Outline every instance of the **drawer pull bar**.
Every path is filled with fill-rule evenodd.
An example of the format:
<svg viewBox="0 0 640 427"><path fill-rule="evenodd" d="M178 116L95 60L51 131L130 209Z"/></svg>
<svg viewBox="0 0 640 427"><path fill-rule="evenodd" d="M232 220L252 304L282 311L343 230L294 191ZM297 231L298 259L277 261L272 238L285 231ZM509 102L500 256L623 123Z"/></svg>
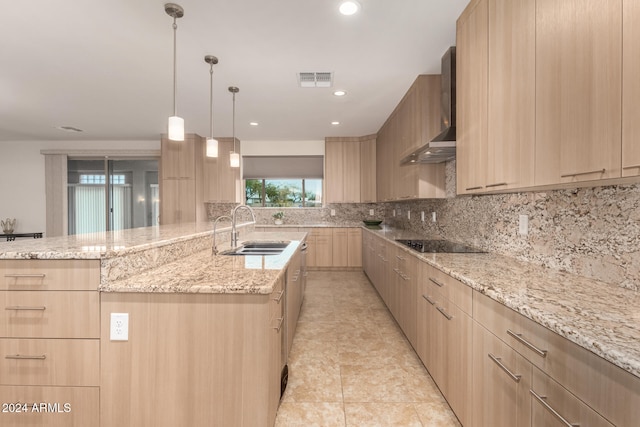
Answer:
<svg viewBox="0 0 640 427"><path fill-rule="evenodd" d="M447 313L442 307L436 306L436 309L448 319L446 320L452 320L453 318L453 316Z"/></svg>
<svg viewBox="0 0 640 427"><path fill-rule="evenodd" d="M14 355L7 355L6 354L5 359L9 359L28 360L44 360L46 359L46 355L41 355L37 356L33 355L24 355L16 354Z"/></svg>
<svg viewBox="0 0 640 427"><path fill-rule="evenodd" d="M9 278L45 278L47 274L5 274L4 277Z"/></svg>
<svg viewBox="0 0 640 427"><path fill-rule="evenodd" d="M543 358L547 356L547 350L541 350L534 345L532 344L522 337L522 334L519 334L514 332L510 330L507 330L507 333L513 337L518 341L523 344Z"/></svg>
<svg viewBox="0 0 640 427"><path fill-rule="evenodd" d="M530 388L530 394L553 415L561 422L567 427L578 427L581 425L571 423L563 417L552 407L546 402L547 397L539 395Z"/></svg>
<svg viewBox="0 0 640 427"><path fill-rule="evenodd" d="M468 191L472 190L476 190L481 189L484 187L482 186L474 186L476 187L471 187L464 189Z"/></svg>
<svg viewBox="0 0 640 427"><path fill-rule="evenodd" d="M604 174L606 170L605 168L597 170L584 172L580 172L564 174L561 175L561 178L564 178L576 176L585 175L597 173Z"/></svg>
<svg viewBox="0 0 640 427"><path fill-rule="evenodd" d="M9 306L4 308L6 309L4 310L12 310L21 311L25 310L32 311L42 311L46 310L46 306Z"/></svg>
<svg viewBox="0 0 640 427"><path fill-rule="evenodd" d="M284 290L281 290L278 296L272 299L278 303L280 303L280 302L284 294Z"/></svg>
<svg viewBox="0 0 640 427"><path fill-rule="evenodd" d="M633 165L625 166L621 169L627 169L640 168L640 164L636 164L638 165Z"/></svg>
<svg viewBox="0 0 640 427"><path fill-rule="evenodd" d="M284 317L280 317L282 318L278 318L278 320L279 322L277 327L272 327L278 332L280 332L282 325L283 325Z"/></svg>
<svg viewBox="0 0 640 427"><path fill-rule="evenodd" d="M429 277L429 280L435 284L440 287L443 287L444 285L444 284L440 282L433 278Z"/></svg>
<svg viewBox="0 0 640 427"><path fill-rule="evenodd" d="M500 186L505 186L509 184L505 182L500 182L502 183L487 184L486 187L487 188L497 187Z"/></svg>
<svg viewBox="0 0 640 427"><path fill-rule="evenodd" d="M428 295L424 294L421 296L428 302L432 305L435 305L436 303L435 301L431 299Z"/></svg>
<svg viewBox="0 0 640 427"><path fill-rule="evenodd" d="M497 357L490 353L488 353L488 357L495 363L513 380L517 383L521 380L521 375L517 375L513 373L501 362L501 358Z"/></svg>
<svg viewBox="0 0 640 427"><path fill-rule="evenodd" d="M407 259L401 256L397 255L396 255L396 258L400 260L404 261Z"/></svg>

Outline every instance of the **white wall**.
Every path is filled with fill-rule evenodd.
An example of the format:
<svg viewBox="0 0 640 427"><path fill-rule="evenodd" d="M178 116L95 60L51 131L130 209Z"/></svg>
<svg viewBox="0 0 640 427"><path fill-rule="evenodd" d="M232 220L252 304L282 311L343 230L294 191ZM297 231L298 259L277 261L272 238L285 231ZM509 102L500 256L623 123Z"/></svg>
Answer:
<svg viewBox="0 0 640 427"><path fill-rule="evenodd" d="M160 142L158 138L158 141L0 141L0 218L17 218L16 232L44 232L46 227L45 177L44 166L44 155L40 154L40 150L61 149L78 150L82 149L95 150L103 149L108 150L120 149L127 150L160 150Z"/></svg>
<svg viewBox="0 0 640 427"><path fill-rule="evenodd" d="M241 154L244 156L284 156L288 155L297 156L302 156L317 155L324 156L325 150L325 144L324 140L291 141L249 141L243 140L241 143Z"/></svg>

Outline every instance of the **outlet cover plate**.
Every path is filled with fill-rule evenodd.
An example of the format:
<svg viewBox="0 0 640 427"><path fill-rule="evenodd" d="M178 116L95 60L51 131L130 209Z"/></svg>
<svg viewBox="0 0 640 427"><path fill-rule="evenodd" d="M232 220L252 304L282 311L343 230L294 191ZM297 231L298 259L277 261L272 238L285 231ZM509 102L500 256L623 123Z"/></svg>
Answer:
<svg viewBox="0 0 640 427"><path fill-rule="evenodd" d="M111 313L110 332L110 341L128 341L128 335L129 313Z"/></svg>

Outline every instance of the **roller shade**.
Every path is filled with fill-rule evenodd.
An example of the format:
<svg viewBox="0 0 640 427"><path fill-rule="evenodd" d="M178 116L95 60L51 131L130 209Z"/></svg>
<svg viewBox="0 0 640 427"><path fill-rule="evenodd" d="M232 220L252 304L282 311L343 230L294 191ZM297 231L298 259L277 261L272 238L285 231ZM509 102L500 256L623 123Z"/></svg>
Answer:
<svg viewBox="0 0 640 427"><path fill-rule="evenodd" d="M243 156L243 179L291 179L289 178L319 179L323 179L323 156Z"/></svg>

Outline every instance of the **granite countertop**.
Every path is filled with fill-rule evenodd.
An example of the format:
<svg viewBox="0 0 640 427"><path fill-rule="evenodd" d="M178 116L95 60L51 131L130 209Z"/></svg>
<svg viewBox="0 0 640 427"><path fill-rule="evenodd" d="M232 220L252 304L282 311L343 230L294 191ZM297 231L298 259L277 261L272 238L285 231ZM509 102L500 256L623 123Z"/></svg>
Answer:
<svg viewBox="0 0 640 427"><path fill-rule="evenodd" d="M457 279L479 292L497 301L633 374L640 377L640 293L592 279L555 270L496 254L488 253L454 254L434 253L422 254L398 244L404 250ZM368 230L376 235L391 240L417 237L402 231L386 230Z"/></svg>
<svg viewBox="0 0 640 427"><path fill-rule="evenodd" d="M101 292L142 292L165 293L219 293L252 294L270 294L276 281L284 274L290 259L306 236L305 232L256 232L245 235L239 243L252 240L291 241L290 245L279 255L259 256L238 256L212 255L211 248L192 255L124 279L105 283L100 286ZM219 250L223 251L229 248L229 243L219 245Z"/></svg>

